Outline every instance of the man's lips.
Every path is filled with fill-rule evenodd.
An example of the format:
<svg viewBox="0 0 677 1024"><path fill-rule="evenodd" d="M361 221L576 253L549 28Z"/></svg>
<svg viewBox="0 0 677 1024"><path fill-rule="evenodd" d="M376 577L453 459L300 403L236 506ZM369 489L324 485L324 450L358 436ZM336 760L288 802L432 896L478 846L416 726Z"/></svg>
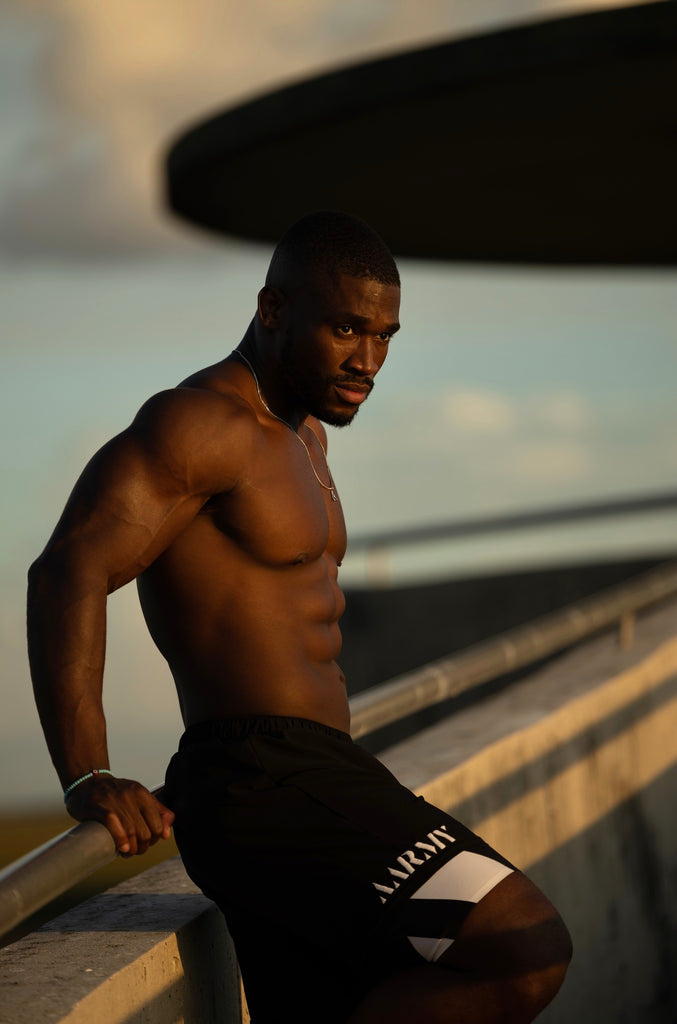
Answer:
<svg viewBox="0 0 677 1024"><path fill-rule="evenodd" d="M365 401L373 387L373 383L363 383L347 382L335 382L336 390L341 398L350 404L358 405Z"/></svg>

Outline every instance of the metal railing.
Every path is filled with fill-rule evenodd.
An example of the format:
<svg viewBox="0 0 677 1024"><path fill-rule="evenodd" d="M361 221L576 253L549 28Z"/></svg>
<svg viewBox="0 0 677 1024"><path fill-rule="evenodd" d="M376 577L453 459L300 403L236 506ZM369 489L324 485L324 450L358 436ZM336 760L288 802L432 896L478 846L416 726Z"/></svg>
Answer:
<svg viewBox="0 0 677 1024"><path fill-rule="evenodd" d="M548 507L540 509L435 523L414 527L406 527L350 536L347 555L351 557L360 554L364 555L367 580L373 584L389 582L391 574L387 556L390 549L490 534L499 534L558 524L572 524L601 519L677 510L677 492L663 492L634 498L618 498L583 504L573 504L556 508Z"/></svg>
<svg viewBox="0 0 677 1024"><path fill-rule="evenodd" d="M101 868L115 860L117 855L115 843L108 829L100 822L86 821L64 832L16 860L0 871L0 940L48 903L60 896ZM155 787L152 792L161 798L162 787Z"/></svg>
<svg viewBox="0 0 677 1024"><path fill-rule="evenodd" d="M365 551L399 545L419 543L529 528L560 523L673 510L677 511L677 492L663 492L635 498L613 499L583 504L575 504L553 508L546 508L431 524L416 527L398 528L349 537L350 552Z"/></svg>
<svg viewBox="0 0 677 1024"><path fill-rule="evenodd" d="M0 873L0 939L6 935L49 902L66 892L95 871L113 861L116 856L115 843L108 829L99 822L89 821L80 824L49 841L3 869Z"/></svg>
<svg viewBox="0 0 677 1024"><path fill-rule="evenodd" d="M356 738L516 669L534 663L616 623L620 623L622 644L626 646L631 642L634 617L639 610L677 594L677 563L671 562L623 584L614 586L578 603L466 649L459 654L431 664L397 679L375 686L351 699L352 735ZM114 843L106 827L96 822L85 822L62 834L0 872L0 937L5 935L37 910L116 857Z"/></svg>
<svg viewBox="0 0 677 1024"><path fill-rule="evenodd" d="M351 699L351 735L358 738L419 711L555 653L618 622L621 627L621 641L624 647L631 643L635 614L641 609L677 594L677 563L671 562L628 582L608 588L593 596L492 638L469 647L457 655L442 659L396 679L371 687Z"/></svg>

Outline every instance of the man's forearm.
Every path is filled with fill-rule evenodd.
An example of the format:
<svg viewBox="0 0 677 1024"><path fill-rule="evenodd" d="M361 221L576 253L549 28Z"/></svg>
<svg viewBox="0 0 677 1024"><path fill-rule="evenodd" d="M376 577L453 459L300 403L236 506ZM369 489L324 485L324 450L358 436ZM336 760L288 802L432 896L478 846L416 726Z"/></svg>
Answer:
<svg viewBox="0 0 677 1024"><path fill-rule="evenodd" d="M109 767L106 737L106 727L102 704L102 688L105 647L107 590L105 580L98 580L89 573L80 573L44 556L31 567L29 574L27 626L29 657L35 697L42 726L50 753L63 787L89 770Z"/></svg>

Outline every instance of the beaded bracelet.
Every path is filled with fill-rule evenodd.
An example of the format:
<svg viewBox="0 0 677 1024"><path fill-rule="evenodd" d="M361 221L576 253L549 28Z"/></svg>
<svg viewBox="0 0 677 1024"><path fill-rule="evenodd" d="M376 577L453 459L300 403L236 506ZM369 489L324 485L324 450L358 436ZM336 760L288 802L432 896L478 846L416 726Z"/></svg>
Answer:
<svg viewBox="0 0 677 1024"><path fill-rule="evenodd" d="M108 769L93 769L74 781L68 786L64 792L64 803L72 791L81 783L90 778L103 774L113 775L112 771Z"/></svg>

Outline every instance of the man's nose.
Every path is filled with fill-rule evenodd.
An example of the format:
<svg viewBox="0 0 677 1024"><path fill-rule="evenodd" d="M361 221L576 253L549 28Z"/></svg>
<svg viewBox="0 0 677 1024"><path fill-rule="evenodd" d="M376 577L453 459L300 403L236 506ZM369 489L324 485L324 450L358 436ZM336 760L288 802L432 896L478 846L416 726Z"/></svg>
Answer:
<svg viewBox="0 0 677 1024"><path fill-rule="evenodd" d="M379 370L383 360L373 339L368 337L362 337L347 361L347 366L352 372L357 373L363 376L373 377Z"/></svg>

